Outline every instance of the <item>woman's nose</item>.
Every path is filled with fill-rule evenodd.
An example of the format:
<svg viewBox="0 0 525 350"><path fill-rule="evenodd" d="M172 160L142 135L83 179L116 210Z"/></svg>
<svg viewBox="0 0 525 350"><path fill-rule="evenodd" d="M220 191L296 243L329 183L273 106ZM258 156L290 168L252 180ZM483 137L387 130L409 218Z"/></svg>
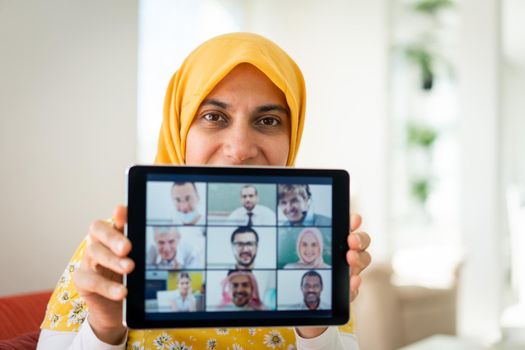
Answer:
<svg viewBox="0 0 525 350"><path fill-rule="evenodd" d="M257 156L259 147L257 144L257 140L250 127L245 125L232 126L225 141L225 155L235 164L242 164Z"/></svg>

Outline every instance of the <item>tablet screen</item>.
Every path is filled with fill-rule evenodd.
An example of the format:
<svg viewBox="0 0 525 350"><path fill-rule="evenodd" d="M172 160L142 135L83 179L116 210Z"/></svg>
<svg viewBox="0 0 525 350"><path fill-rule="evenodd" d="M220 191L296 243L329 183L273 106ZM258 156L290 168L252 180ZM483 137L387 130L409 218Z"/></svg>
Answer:
<svg viewBox="0 0 525 350"><path fill-rule="evenodd" d="M307 315L327 319L332 318L333 276L332 222L333 216L333 178L329 176L287 176L184 174L148 173L145 178L145 209L143 259L143 316L145 321L169 321L211 318L245 320L264 319L291 319Z"/></svg>

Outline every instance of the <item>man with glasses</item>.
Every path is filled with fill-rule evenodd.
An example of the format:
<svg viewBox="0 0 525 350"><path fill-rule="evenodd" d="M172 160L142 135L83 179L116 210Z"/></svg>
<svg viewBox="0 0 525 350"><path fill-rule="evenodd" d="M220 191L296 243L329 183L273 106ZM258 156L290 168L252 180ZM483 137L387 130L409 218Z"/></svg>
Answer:
<svg viewBox="0 0 525 350"><path fill-rule="evenodd" d="M231 236L231 241L234 257L236 261L235 269L242 270L249 270L254 268L254 261L256 257L259 238L257 232L252 227L246 226L241 226L234 230Z"/></svg>

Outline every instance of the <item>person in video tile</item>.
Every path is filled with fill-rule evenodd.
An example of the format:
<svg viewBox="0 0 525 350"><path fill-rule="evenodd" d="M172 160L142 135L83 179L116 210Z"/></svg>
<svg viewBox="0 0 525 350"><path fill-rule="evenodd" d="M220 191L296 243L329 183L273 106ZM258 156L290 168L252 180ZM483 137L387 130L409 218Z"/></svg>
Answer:
<svg viewBox="0 0 525 350"><path fill-rule="evenodd" d="M330 268L331 266L325 263L323 259L323 237L321 231L317 228L314 227L310 228L306 228L301 231L296 242L296 253L299 258L299 262L286 264L284 267L285 269L292 268Z"/></svg>
<svg viewBox="0 0 525 350"><path fill-rule="evenodd" d="M263 310L264 306L259 295L258 285L254 275L251 271L230 270L227 276L223 283L223 298L221 306L221 310L236 311L250 311Z"/></svg>
<svg viewBox="0 0 525 350"><path fill-rule="evenodd" d="M278 186L278 197L279 207L286 218L287 219L284 224L288 226L331 226L331 218L313 212L310 188L308 184L282 184Z"/></svg>
<svg viewBox="0 0 525 350"><path fill-rule="evenodd" d="M154 227L154 236L155 246L150 247L147 256L147 262L148 266L161 269L202 268L202 261L198 248L191 246L187 246L180 244L181 235L177 228L173 227Z"/></svg>
<svg viewBox="0 0 525 350"><path fill-rule="evenodd" d="M174 220L174 224L189 225L205 225L204 215L198 211L198 205L200 198L194 182L174 182L171 190L171 194L176 211Z"/></svg>
<svg viewBox="0 0 525 350"><path fill-rule="evenodd" d="M257 253L259 237L256 231L252 227L242 226L234 230L231 236L231 243L233 252L236 262L235 268L239 270L249 270L254 268L254 263Z"/></svg>
<svg viewBox="0 0 525 350"><path fill-rule="evenodd" d="M313 270L309 270L303 275L301 279L301 289L303 296L303 302L298 304L294 309L307 310L312 310L331 309L330 305L326 304L327 303L321 301L321 295L323 288L323 281L321 275L317 272Z"/></svg>
<svg viewBox="0 0 525 350"><path fill-rule="evenodd" d="M240 199L242 206L234 210L229 216L227 220L232 223L238 225L252 226L253 225L275 225L276 219L276 215L274 211L267 207L259 204L259 198L257 188L253 185L246 185L242 187L240 194Z"/></svg>
<svg viewBox="0 0 525 350"><path fill-rule="evenodd" d="M196 311L196 299L192 292L191 283L191 279L190 275L186 272L181 272L177 278L177 282L178 288L175 292L172 300L171 301L171 306L172 310L180 312L185 311Z"/></svg>

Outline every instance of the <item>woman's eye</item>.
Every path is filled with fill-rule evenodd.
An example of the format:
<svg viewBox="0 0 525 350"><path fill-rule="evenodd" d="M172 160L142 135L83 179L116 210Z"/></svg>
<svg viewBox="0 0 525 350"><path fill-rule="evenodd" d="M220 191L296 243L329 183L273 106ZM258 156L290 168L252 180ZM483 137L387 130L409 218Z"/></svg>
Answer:
<svg viewBox="0 0 525 350"><path fill-rule="evenodd" d="M212 122L226 122L226 120L224 116L220 114L216 113L208 113L204 115L203 114L202 118L207 121Z"/></svg>
<svg viewBox="0 0 525 350"><path fill-rule="evenodd" d="M259 119L257 122L258 125L265 126L277 126L281 123L279 119L274 117L266 117Z"/></svg>

